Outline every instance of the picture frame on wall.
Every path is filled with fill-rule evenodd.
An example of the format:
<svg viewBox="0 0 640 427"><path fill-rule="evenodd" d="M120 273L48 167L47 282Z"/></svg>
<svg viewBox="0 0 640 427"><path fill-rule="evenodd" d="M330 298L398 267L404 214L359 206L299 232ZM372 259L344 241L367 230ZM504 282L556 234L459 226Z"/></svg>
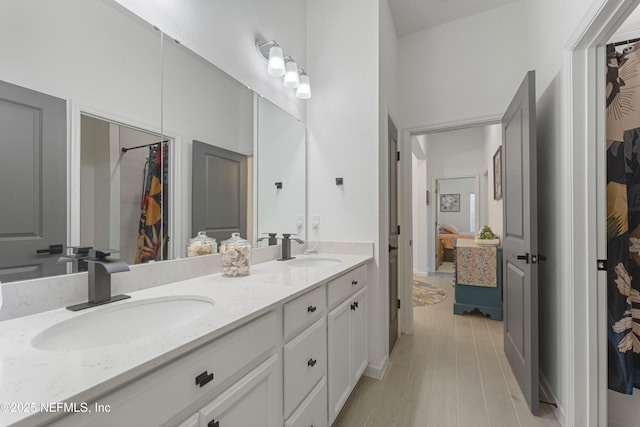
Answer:
<svg viewBox="0 0 640 427"><path fill-rule="evenodd" d="M460 212L460 194L440 194L440 212Z"/></svg>
<svg viewBox="0 0 640 427"><path fill-rule="evenodd" d="M493 174L494 182L493 180L494 192L494 200L502 200L502 170L501 159L502 145L497 150L493 157Z"/></svg>

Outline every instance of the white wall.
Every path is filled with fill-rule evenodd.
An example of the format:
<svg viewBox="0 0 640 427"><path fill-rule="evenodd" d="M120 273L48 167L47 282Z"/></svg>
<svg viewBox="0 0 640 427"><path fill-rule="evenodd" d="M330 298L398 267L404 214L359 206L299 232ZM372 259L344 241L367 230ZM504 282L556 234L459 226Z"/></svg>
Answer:
<svg viewBox="0 0 640 427"><path fill-rule="evenodd" d="M427 180L427 163L425 151L423 147L427 147L418 141L418 137L413 137L412 170L412 204L413 210L412 214L413 228L412 239L413 237L413 273L421 275L426 275L428 271L427 266L427 206L426 202ZM420 139L426 140L427 135L419 135ZM429 197L434 198L433 193ZM429 201L433 203L434 199Z"/></svg>
<svg viewBox="0 0 640 427"><path fill-rule="evenodd" d="M528 67L526 8L522 2L514 2L507 5L399 38L399 73L401 108L400 112L404 126L412 127L446 123L503 114Z"/></svg>
<svg viewBox="0 0 640 427"><path fill-rule="evenodd" d="M465 233L471 232L470 219L471 209L470 198L470 194L477 194L478 183L476 177L470 178L456 178L438 179L438 183L440 188L439 195L439 199L445 194L455 194L459 195L459 206L460 210L457 212L441 212L439 200L438 203L438 224L453 224L460 232Z"/></svg>
<svg viewBox="0 0 640 427"><path fill-rule="evenodd" d="M256 40L276 40L287 55L291 55L299 65L307 70L306 19L306 2L299 0L218 0L214 1L174 2L159 0L146 1L128 0L115 0L177 40L245 85L256 91L300 119L305 120L306 101L296 99L294 90L283 88L281 79L269 76L266 72L266 63L259 58L255 44ZM309 73L313 92L315 93L314 81L316 77L313 73Z"/></svg>
<svg viewBox="0 0 640 427"><path fill-rule="evenodd" d="M501 145L502 141L502 128L500 124L484 126L484 143L485 151L484 155L486 168L488 172L488 193L486 198L487 202L487 211L488 215L486 223L490 226L495 233L502 237L503 235L503 207L502 200L494 200L494 186L493 157L497 150Z"/></svg>
<svg viewBox="0 0 640 427"><path fill-rule="evenodd" d="M379 198L378 193L379 171L379 44L378 40L379 22L379 2L371 0L354 0L347 2L339 0L310 0L307 5L307 50L314 53L308 57L308 70L314 77L314 95L307 107L308 159L308 215L319 215L319 228L309 230L309 240L374 242L379 247ZM380 258L377 252L368 273L370 313L381 313L369 319L370 336L369 343L370 364L382 364L386 355L386 343L385 312L381 306L386 290L385 281L379 272ZM344 185L336 186L335 177L344 177Z"/></svg>
<svg viewBox="0 0 640 427"><path fill-rule="evenodd" d="M80 174L82 183L81 190L81 195L83 202L81 206L80 227L80 233L81 239L79 244L105 248L110 247L109 236L110 208L109 210L110 197L109 164L108 160L109 146L109 124L105 122L89 117L84 117L82 121L81 136L83 144L81 155L81 167Z"/></svg>

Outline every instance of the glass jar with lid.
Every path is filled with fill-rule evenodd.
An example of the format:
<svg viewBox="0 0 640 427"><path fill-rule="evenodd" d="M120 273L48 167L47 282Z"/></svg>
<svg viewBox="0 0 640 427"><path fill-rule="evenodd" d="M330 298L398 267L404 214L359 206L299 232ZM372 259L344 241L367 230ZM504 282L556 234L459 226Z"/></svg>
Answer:
<svg viewBox="0 0 640 427"><path fill-rule="evenodd" d="M196 237L189 239L187 246L187 256L191 257L203 255L213 254L217 253L217 244L215 238L208 237L205 231L199 231Z"/></svg>
<svg viewBox="0 0 640 427"><path fill-rule="evenodd" d="M240 233L233 233L230 239L222 241L220 245L220 250L223 276L245 276L249 274L250 270L251 244L246 240L240 237Z"/></svg>

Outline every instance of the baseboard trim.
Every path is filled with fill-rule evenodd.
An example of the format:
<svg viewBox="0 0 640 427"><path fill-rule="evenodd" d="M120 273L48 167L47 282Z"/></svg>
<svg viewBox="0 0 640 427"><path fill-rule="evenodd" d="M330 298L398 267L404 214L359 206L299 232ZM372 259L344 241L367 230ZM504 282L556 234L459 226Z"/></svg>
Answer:
<svg viewBox="0 0 640 427"><path fill-rule="evenodd" d="M552 409L554 414L562 426L567 426L567 422L566 415L562 402L558 398L551 387L550 388L549 382L546 378L543 373L540 373L539 378L540 382L540 386L544 394L553 402L557 404L557 408ZM627 427L625 426L619 426L622 427Z"/></svg>
<svg viewBox="0 0 640 427"><path fill-rule="evenodd" d="M385 356L383 360L379 365L375 365L369 364L366 369L364 373L365 376L373 378L378 380L382 380L387 370L389 363L389 358Z"/></svg>

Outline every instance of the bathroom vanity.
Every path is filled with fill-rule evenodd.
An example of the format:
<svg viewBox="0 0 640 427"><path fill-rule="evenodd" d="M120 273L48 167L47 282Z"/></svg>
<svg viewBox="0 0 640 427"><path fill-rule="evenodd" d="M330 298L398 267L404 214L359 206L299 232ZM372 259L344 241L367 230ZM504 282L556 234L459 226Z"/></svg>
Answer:
<svg viewBox="0 0 640 427"><path fill-rule="evenodd" d="M3 378L0 388L0 401L16 403L22 411L0 413L0 425L110 426L114 425L189 426L323 426L333 422L367 365L367 265L371 257L362 255L313 255L286 262L270 261L254 265L250 276L229 278L214 274L130 293L131 299L77 313L59 309L0 322L0 362ZM58 332L59 325L80 324L75 317L112 312L125 314L125 307L145 307L145 303L176 300L201 301L205 311L192 321L123 342L111 337L107 346L94 339L87 349L64 344L54 348L42 343L41 336ZM128 329L135 330L138 325L132 323Z"/></svg>

